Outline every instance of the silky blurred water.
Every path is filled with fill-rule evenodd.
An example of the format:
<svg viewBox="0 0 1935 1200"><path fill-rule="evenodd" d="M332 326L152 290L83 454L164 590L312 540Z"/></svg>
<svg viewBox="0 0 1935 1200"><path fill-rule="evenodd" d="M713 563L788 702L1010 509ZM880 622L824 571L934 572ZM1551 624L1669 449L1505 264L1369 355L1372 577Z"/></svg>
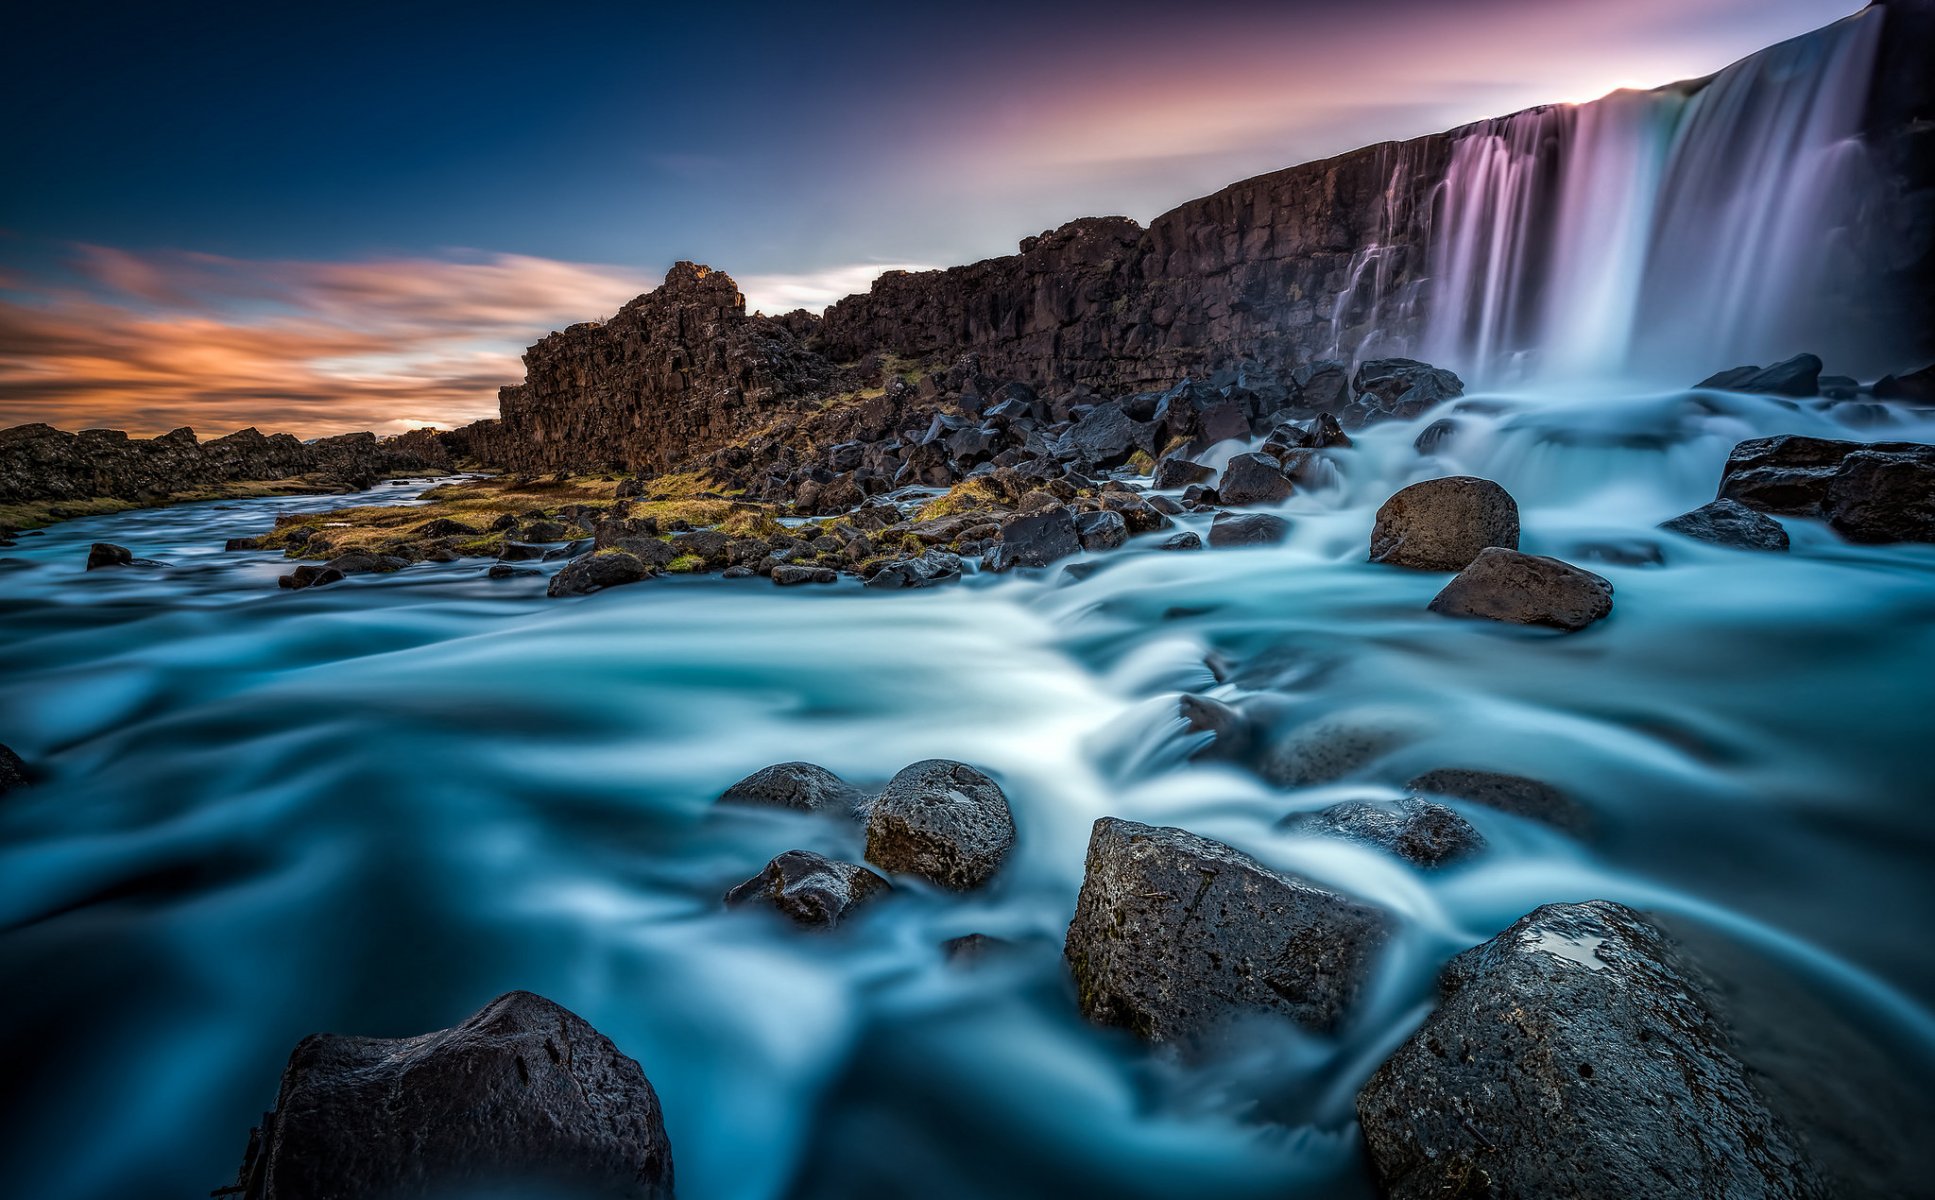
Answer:
<svg viewBox="0 0 1935 1200"><path fill-rule="evenodd" d="M1852 428L1811 403L1677 391L1670 394L1467 398L1435 457L1411 448L1425 421L1379 427L1335 455L1338 485L1287 502L1294 537L1278 548L1167 554L1134 542L1079 579L1065 568L909 594L668 578L571 601L545 599L543 579L486 580L482 563L428 564L295 594L275 588L279 556L219 551L222 541L341 497L199 505L69 522L0 553L0 735L44 774L40 785L0 799L0 979L8 1043L5 1190L46 1199L201 1195L228 1182L294 1041L317 1030L401 1036L450 1025L506 989L530 988L575 1009L641 1062L663 1098L683 1197L1368 1195L1350 1106L1356 1086L1425 1013L1437 965L1542 902L1606 896L1681 916L1734 944L1806 995L1879 1088L1914 1091L1935 1059L1935 969L1924 947L1935 898L1928 746L1935 701L1935 546L1849 547L1816 523L1789 519L1792 555L1735 552L1655 532L1654 523L1709 500L1733 442L1777 431L1926 441L1935 425L1909 415ZM1335 1041L1259 1021L1202 1063L1182 1064L1080 1021L1059 958L1092 820L1106 814L1185 826L1390 908L1403 926L1372 1002ZM764 912L724 912L719 895L786 848L858 856L856 832L820 817L714 808L720 790L768 762L806 758L865 783L932 756L967 759L996 775L1014 803L1020 845L992 888L962 899L908 885L831 936L802 936ZM1364 563L1374 508L1403 483L1458 472L1498 479L1522 504L1526 549L1588 563L1616 584L1614 616L1575 636L1441 619L1424 608L1445 578ZM1364 848L1279 831L1284 815L1350 797L1396 796L1406 778L1442 765L1514 771L1560 783L1591 810L1588 838L1468 807L1492 849L1469 867L1426 875ZM1386 752L1334 783L1293 790L1266 783L1269 765L1325 729L1377 732ZM1262 749L1243 760L1214 756L1176 713L1184 691L1236 704ZM939 942L975 931L1016 943L973 969L945 963ZM169 567L82 573L93 540L113 540ZM1658 566L1596 562L1594 546L1659 552ZM1910 1109L1854 1115L1881 1129L1918 1119ZM416 489L386 485L354 500L392 503Z"/></svg>

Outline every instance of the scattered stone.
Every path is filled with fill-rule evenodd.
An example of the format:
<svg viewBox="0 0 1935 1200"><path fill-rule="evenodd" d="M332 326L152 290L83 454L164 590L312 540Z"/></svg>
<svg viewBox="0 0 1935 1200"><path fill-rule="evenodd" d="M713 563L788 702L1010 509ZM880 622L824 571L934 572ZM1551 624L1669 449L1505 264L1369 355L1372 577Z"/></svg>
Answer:
<svg viewBox="0 0 1935 1200"><path fill-rule="evenodd" d="M653 570L634 555L622 550L606 550L589 553L573 560L553 576L546 592L552 598L588 595L605 589L633 583L651 578Z"/></svg>
<svg viewBox="0 0 1935 1200"><path fill-rule="evenodd" d="M1160 460L1157 464L1154 476L1154 486L1161 490L1172 490L1207 481L1214 477L1214 471L1209 467L1180 456L1173 456Z"/></svg>
<svg viewBox="0 0 1935 1200"><path fill-rule="evenodd" d="M1076 518L1077 531L1082 548L1087 551L1096 552L1117 549L1127 541L1128 531L1126 522L1119 512L1105 510L1081 513Z"/></svg>
<svg viewBox="0 0 1935 1200"><path fill-rule="evenodd" d="M1903 376L1886 375L1877 380L1872 393L1877 399L1890 400L1903 400L1926 403L1935 402L1935 363Z"/></svg>
<svg viewBox="0 0 1935 1200"><path fill-rule="evenodd" d="M1270 746L1254 765L1261 776L1278 787L1301 788L1339 781L1357 773L1414 740L1419 732L1415 720L1382 712L1372 711L1329 715L1300 725Z"/></svg>
<svg viewBox="0 0 1935 1200"><path fill-rule="evenodd" d="M890 882L864 866L833 860L807 850L791 850L773 858L758 875L732 888L723 899L730 908L763 901L802 927L825 929L838 925L851 911L874 897L892 890Z"/></svg>
<svg viewBox="0 0 1935 1200"><path fill-rule="evenodd" d="M16 789L25 787L32 782L32 774L24 761L10 747L0 744L0 796Z"/></svg>
<svg viewBox="0 0 1935 1200"><path fill-rule="evenodd" d="M543 575L543 571L534 567L519 567L503 562L492 563L486 572L486 577L493 579L502 579L526 577L535 577Z"/></svg>
<svg viewBox="0 0 1935 1200"><path fill-rule="evenodd" d="M351 550L329 561L327 566L341 572L345 575L373 573L392 573L409 565L408 560L397 556L378 555L362 550Z"/></svg>
<svg viewBox="0 0 1935 1200"><path fill-rule="evenodd" d="M1204 547L1201 537L1193 531L1185 531L1171 536L1157 545L1158 550L1175 551L1200 550Z"/></svg>
<svg viewBox="0 0 1935 1200"><path fill-rule="evenodd" d="M1660 524L1659 528L1703 541L1742 549L1781 552L1789 551L1789 536L1779 523L1731 499L1720 499Z"/></svg>
<svg viewBox="0 0 1935 1200"><path fill-rule="evenodd" d="M1212 522L1208 543L1213 548L1271 545L1280 543L1287 539L1290 529L1290 521L1268 513L1218 513Z"/></svg>
<svg viewBox="0 0 1935 1200"><path fill-rule="evenodd" d="M85 569L89 571L107 567L132 566L134 561L131 551L124 547L108 543L93 543L90 549Z"/></svg>
<svg viewBox="0 0 1935 1200"><path fill-rule="evenodd" d="M1412 797L1385 804L1349 800L1315 812L1294 814L1283 824L1298 833L1327 834L1378 847L1419 866L1432 869L1471 857L1483 849L1486 843L1476 829L1449 807Z"/></svg>
<svg viewBox="0 0 1935 1200"><path fill-rule="evenodd" d="M1694 386L1729 391L1781 395L1795 397L1811 397L1818 394L1823 361L1813 354L1803 353L1768 367L1743 366L1716 373Z"/></svg>
<svg viewBox="0 0 1935 1200"><path fill-rule="evenodd" d="M657 1095L640 1067L580 1017L541 996L512 991L454 1028L410 1038L386 1039L320 1034L302 1040L284 1072L275 1108L252 1133L236 1187L243 1200L328 1200L348 1196L434 1197L510 1190L531 1195L585 1195L666 1200L674 1193L672 1156Z"/></svg>
<svg viewBox="0 0 1935 1200"><path fill-rule="evenodd" d="M992 572L1004 572L1017 567L1040 567L1082 551L1080 535L1073 513L1064 506L1059 505L1044 510L1010 517L1002 524L998 540L985 556L984 568Z"/></svg>
<svg viewBox="0 0 1935 1200"><path fill-rule="evenodd" d="M1343 428L1358 428L1380 419L1413 419L1443 401L1463 394L1463 382L1452 372L1410 359L1395 358L1367 361L1361 364L1353 380L1354 400L1338 414Z"/></svg>
<svg viewBox="0 0 1935 1200"><path fill-rule="evenodd" d="M1602 577L1553 558L1523 554L1515 550L1493 547L1485 549L1429 603L1429 610L1449 616L1480 618L1508 623L1546 626L1568 631L1578 631L1611 614L1613 585Z"/></svg>
<svg viewBox="0 0 1935 1200"><path fill-rule="evenodd" d="M979 770L959 762L935 759L914 763L897 773L868 809L866 860L892 873L916 875L944 888L960 891L980 887L994 875L1015 843L1016 831L1008 801L1000 786Z"/></svg>
<svg viewBox="0 0 1935 1200"><path fill-rule="evenodd" d="M796 586L808 584L831 584L837 582L838 572L831 568L789 563L776 566L772 572L773 583L780 586Z"/></svg>
<svg viewBox="0 0 1935 1200"><path fill-rule="evenodd" d="M1002 951L1012 948L1012 943L1004 939L980 933L973 933L948 939L941 944L942 953L950 964L962 967L975 965Z"/></svg>
<svg viewBox="0 0 1935 1200"><path fill-rule="evenodd" d="M1276 456L1260 453L1247 453L1232 457L1216 488L1222 503L1232 506L1280 503L1290 497L1294 490L1291 480L1283 473L1283 464Z"/></svg>
<svg viewBox="0 0 1935 1200"><path fill-rule="evenodd" d="M865 587L885 589L929 587L959 581L963 573L963 562L959 555L932 547L916 557L905 558L886 564L867 579Z"/></svg>
<svg viewBox="0 0 1935 1200"><path fill-rule="evenodd" d="M544 559L548 551L548 547L539 544L507 540L502 545L499 556L502 561L536 561Z"/></svg>
<svg viewBox="0 0 1935 1200"><path fill-rule="evenodd" d="M785 808L813 812L851 812L859 795L858 790L829 770L809 762L793 761L768 766L740 780L725 791L719 798L721 802Z"/></svg>
<svg viewBox="0 0 1935 1200"><path fill-rule="evenodd" d="M1491 1196L1696 1196L1718 1200L1818 1197L1824 1193L1797 1140L1768 1110L1733 1051L1697 974L1685 966L1659 932L1624 906L1600 900L1540 907L1491 940L1452 959L1440 979L1441 1007L1374 1075L1359 1095L1357 1109L1381 1192L1394 1200Z"/></svg>
<svg viewBox="0 0 1935 1200"><path fill-rule="evenodd" d="M1581 804L1556 787L1538 780L1518 775L1462 768L1439 768L1413 778L1405 787L1416 795L1445 797L1477 804L1511 815L1540 822L1576 836L1588 834L1592 823L1590 814Z"/></svg>
<svg viewBox="0 0 1935 1200"><path fill-rule="evenodd" d="M1193 1043L1243 1011L1277 1012L1314 1031L1331 1032L1342 1026L1370 983L1374 963L1392 928L1382 912L1293 875L1275 871L1229 846L1176 828L1158 827L1103 817L1093 827L1080 894L1064 947L1083 1014L1097 1023L1127 1028L1149 1041Z"/></svg>
<svg viewBox="0 0 1935 1200"><path fill-rule="evenodd" d="M1468 476L1452 476L1415 483L1395 493L1378 509L1370 543L1370 562L1431 571L1463 571L1488 547L1518 548L1519 516L1515 499L1494 481Z"/></svg>
<svg viewBox="0 0 1935 1200"><path fill-rule="evenodd" d="M259 539L252 537L228 538L224 544L224 552L252 551L260 549Z"/></svg>
<svg viewBox="0 0 1935 1200"><path fill-rule="evenodd" d="M291 573L278 577L278 586L283 589L296 590L325 586L342 580L347 577L339 570L333 567L312 565L306 565L295 568Z"/></svg>

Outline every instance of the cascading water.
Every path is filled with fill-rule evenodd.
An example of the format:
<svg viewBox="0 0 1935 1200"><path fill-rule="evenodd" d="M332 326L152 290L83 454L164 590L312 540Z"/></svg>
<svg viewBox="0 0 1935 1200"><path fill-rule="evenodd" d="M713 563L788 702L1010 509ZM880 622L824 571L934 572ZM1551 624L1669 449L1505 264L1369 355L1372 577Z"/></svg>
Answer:
<svg viewBox="0 0 1935 1200"><path fill-rule="evenodd" d="M1536 109L1482 124L1461 136L1452 148L1430 236L1430 294L1421 354L1480 380L1619 377L1684 382L1729 366L1815 351L1844 373L1873 374L1899 365L1882 359L1886 336L1847 315L1869 258L1861 226L1870 179L1859 130L1885 13L1872 9L1740 61L1694 87L1620 92L1590 104Z"/></svg>

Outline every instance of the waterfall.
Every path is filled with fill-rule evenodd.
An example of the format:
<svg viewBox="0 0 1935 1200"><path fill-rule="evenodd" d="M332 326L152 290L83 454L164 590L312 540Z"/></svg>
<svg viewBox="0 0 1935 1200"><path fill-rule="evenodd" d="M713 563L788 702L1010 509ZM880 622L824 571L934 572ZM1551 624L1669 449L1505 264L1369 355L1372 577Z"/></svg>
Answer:
<svg viewBox="0 0 1935 1200"><path fill-rule="evenodd" d="M1603 376L1685 381L1738 363L1767 361L1810 349L1844 372L1875 367L1876 333L1846 315L1869 258L1861 224L1872 182L1859 130L1884 14L1872 9L1742 60L1700 83L1645 92L1622 91L1590 104L1535 109L1470 127L1452 145L1429 237L1430 302L1421 352L1485 382Z"/></svg>

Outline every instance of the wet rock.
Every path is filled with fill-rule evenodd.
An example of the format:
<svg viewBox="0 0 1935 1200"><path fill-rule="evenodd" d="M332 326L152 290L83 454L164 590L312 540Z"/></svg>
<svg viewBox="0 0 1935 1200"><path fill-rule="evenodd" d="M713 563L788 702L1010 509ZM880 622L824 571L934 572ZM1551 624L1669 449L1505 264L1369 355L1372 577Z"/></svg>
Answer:
<svg viewBox="0 0 1935 1200"><path fill-rule="evenodd" d="M1873 388L1873 394L1878 400L1902 400L1925 403L1935 402L1935 365L1930 365L1905 375L1886 375L1877 380Z"/></svg>
<svg viewBox="0 0 1935 1200"><path fill-rule="evenodd" d="M1829 526L1844 538L1858 543L1935 542L1935 446L1926 446L1910 452L1858 451L1843 460L1828 488L1820 509Z"/></svg>
<svg viewBox="0 0 1935 1200"><path fill-rule="evenodd" d="M1817 516L1828 488L1845 457L1868 447L1864 443L1788 435L1742 441L1733 448L1723 469L1718 498L1731 499L1763 512L1799 516Z"/></svg>
<svg viewBox="0 0 1935 1200"><path fill-rule="evenodd" d="M1008 801L1000 786L983 773L963 763L939 759L916 762L898 773L868 808L866 860L892 873L916 875L946 889L967 890L982 886L994 875L1015 843L1016 831Z"/></svg>
<svg viewBox="0 0 1935 1200"><path fill-rule="evenodd" d="M970 966L986 960L992 956L1012 948L1012 943L1004 939L980 933L974 933L948 939L941 944L942 953L949 963L958 966Z"/></svg>
<svg viewBox="0 0 1935 1200"><path fill-rule="evenodd" d="M573 560L552 577L546 593L552 597L570 597L587 595L606 589L642 581L653 576L652 568L636 556L623 550L603 550L587 554Z"/></svg>
<svg viewBox="0 0 1935 1200"><path fill-rule="evenodd" d="M1060 505L1052 508L1010 517L1002 524L998 540L985 556L984 567L992 572L1004 572L1017 567L1040 567L1081 551L1080 535L1073 512Z"/></svg>
<svg viewBox="0 0 1935 1200"><path fill-rule="evenodd" d="M1441 977L1442 1006L1365 1084L1356 1107L1382 1194L1397 1200L1467 1196L1696 1196L1716 1200L1823 1195L1796 1138L1769 1112L1714 1016L1701 979L1681 962L1660 933L1631 910L1608 901L1542 906L1490 941L1453 958Z"/></svg>
<svg viewBox="0 0 1935 1200"><path fill-rule="evenodd" d="M252 537L228 538L224 544L224 552L252 551L260 549L259 539Z"/></svg>
<svg viewBox="0 0 1935 1200"><path fill-rule="evenodd" d="M1298 788L1334 782L1355 774L1414 740L1421 731L1414 718L1376 710L1333 714L1298 726L1269 747L1254 765L1261 776L1279 787Z"/></svg>
<svg viewBox="0 0 1935 1200"><path fill-rule="evenodd" d="M501 560L513 562L520 561L538 561L544 559L548 551L547 547L539 544L507 540L502 545L499 555Z"/></svg>
<svg viewBox="0 0 1935 1200"><path fill-rule="evenodd" d="M892 890L890 882L863 866L834 860L807 850L792 850L773 858L758 875L732 888L723 899L730 908L755 903L767 904L802 927L825 929L834 927L864 902Z"/></svg>
<svg viewBox="0 0 1935 1200"><path fill-rule="evenodd" d="M504 579L542 576L544 572L536 567L519 567L506 563L498 562L492 564L485 572L487 578L494 579Z"/></svg>
<svg viewBox="0 0 1935 1200"><path fill-rule="evenodd" d="M1445 797L1477 804L1511 815L1544 823L1574 835L1582 835L1590 831L1592 817L1583 806L1560 789L1539 780L1517 775L1464 768L1439 768L1413 778L1405 786L1416 795Z"/></svg>
<svg viewBox="0 0 1935 1200"><path fill-rule="evenodd" d="M1218 513L1213 520L1208 540L1210 546L1216 548L1269 545L1281 543L1289 536L1290 521L1268 513Z"/></svg>
<svg viewBox="0 0 1935 1200"><path fill-rule="evenodd" d="M1232 457L1216 488L1222 503L1233 506L1280 503L1291 495L1295 488L1283 472L1283 464L1275 456L1259 453L1248 453Z"/></svg>
<svg viewBox="0 0 1935 1200"><path fill-rule="evenodd" d="M720 802L784 808L812 812L851 812L859 796L858 790L829 770L812 763L794 761L767 766L733 784L719 797Z"/></svg>
<svg viewBox="0 0 1935 1200"><path fill-rule="evenodd" d="M959 555L937 549L928 549L918 556L900 559L885 565L868 578L865 587L881 589L921 588L959 581L963 573L963 562Z"/></svg>
<svg viewBox="0 0 1935 1200"><path fill-rule="evenodd" d="M1657 541L1640 538L1608 538L1572 542L1567 554L1585 561L1618 566L1641 567L1664 565L1665 557Z"/></svg>
<svg viewBox="0 0 1935 1200"><path fill-rule="evenodd" d="M451 518L435 518L428 522L417 531L418 536L424 538L461 537L472 538L481 536L481 531L470 525Z"/></svg>
<svg viewBox="0 0 1935 1200"><path fill-rule="evenodd" d="M1083 460L1105 468L1117 466L1128 460L1138 448L1135 426L1119 404L1111 402L1097 405L1069 430L1068 439Z"/></svg>
<svg viewBox="0 0 1935 1200"><path fill-rule="evenodd" d="M1157 463L1153 484L1159 490L1172 490L1207 481L1214 477L1214 471L1209 467L1180 456L1172 456L1161 460Z"/></svg>
<svg viewBox="0 0 1935 1200"><path fill-rule="evenodd" d="M1475 855L1486 845L1482 835L1451 808L1413 797L1389 803L1346 801L1315 812L1294 814L1283 825L1294 832L1331 835L1381 848L1416 865L1427 868L1444 866Z"/></svg>
<svg viewBox="0 0 1935 1200"><path fill-rule="evenodd" d="M1365 361L1361 364L1353 380L1354 400L1338 414L1344 428L1358 428L1381 419L1413 419L1443 401L1463 394L1463 383L1454 373L1416 360L1396 358Z"/></svg>
<svg viewBox="0 0 1935 1200"><path fill-rule="evenodd" d="M1450 418L1440 418L1424 428L1414 440L1414 449L1421 455L1433 455L1446 445L1457 432L1458 423Z"/></svg>
<svg viewBox="0 0 1935 1200"><path fill-rule="evenodd" d="M1291 377L1299 405L1306 411L1315 410L1334 412L1348 405L1351 399L1349 380L1350 368L1347 362L1336 360L1316 360L1297 367Z"/></svg>
<svg viewBox="0 0 1935 1200"><path fill-rule="evenodd" d="M131 551L125 547L108 543L93 543L90 549L85 569L89 571L109 567L128 566L133 565L134 559Z"/></svg>
<svg viewBox="0 0 1935 1200"><path fill-rule="evenodd" d="M1720 499L1660 524L1659 528L1700 540L1743 549L1782 552L1789 550L1789 536L1779 523L1733 500Z"/></svg>
<svg viewBox="0 0 1935 1200"><path fill-rule="evenodd" d="M1523 554L1511 549L1488 547L1429 603L1429 610L1449 616L1479 618L1508 623L1546 626L1569 631L1580 630L1609 615L1612 609L1612 584L1602 577L1553 558Z"/></svg>
<svg viewBox="0 0 1935 1200"><path fill-rule="evenodd" d="M811 584L831 584L837 582L838 572L831 568L788 563L776 566L771 573L772 581L779 586L797 586Z"/></svg>
<svg viewBox="0 0 1935 1200"><path fill-rule="evenodd" d="M1697 387L1742 392L1782 395L1796 397L1811 397L1819 394L1819 383L1823 361L1813 354L1803 353L1768 367L1742 366L1717 373L1700 382Z"/></svg>
<svg viewBox="0 0 1935 1200"><path fill-rule="evenodd" d="M296 590L325 586L342 580L347 577L339 570L333 567L310 565L296 567L291 573L278 577L278 586L283 589Z"/></svg>
<svg viewBox="0 0 1935 1200"><path fill-rule="evenodd" d="M26 786L32 782L32 776L25 762L10 747L0 744L0 795Z"/></svg>
<svg viewBox="0 0 1935 1200"><path fill-rule="evenodd" d="M1311 1030L1334 1031L1342 1025L1368 986L1376 958L1390 934L1390 923L1380 911L1291 874L1276 872L1230 846L1178 829L1103 817L1093 826L1080 895L1064 948L1084 1015L1098 1023L1127 1028L1149 1041L1193 1043L1232 1017L1247 1011L1278 1012Z"/></svg>
<svg viewBox="0 0 1935 1200"><path fill-rule="evenodd" d="M432 1198L509 1189L518 1194L618 1197L658 1200L673 1195L672 1155L657 1096L641 1068L580 1017L528 991L501 996L457 1027L415 1037L387 1039L320 1034L302 1040L284 1071L276 1106L253 1135L236 1185L243 1200L330 1200L351 1196Z"/></svg>
<svg viewBox="0 0 1935 1200"><path fill-rule="evenodd" d="M1502 487L1493 481L1467 476L1453 476L1415 483L1393 494L1377 511L1370 544L1370 562L1433 571L1462 571L1488 547L1518 548L1519 514L1514 498Z"/></svg>
<svg viewBox="0 0 1935 1200"><path fill-rule="evenodd" d="M1199 535L1192 531L1185 531L1171 536L1157 545L1157 549L1171 551L1199 550L1203 548L1203 542Z"/></svg>
<svg viewBox="0 0 1935 1200"><path fill-rule="evenodd" d="M391 573L410 565L407 559L392 555L379 555L365 550L351 550L329 561L327 566L341 572L345 575L376 573Z"/></svg>
<svg viewBox="0 0 1935 1200"><path fill-rule="evenodd" d="M1077 530L1082 549L1093 552L1112 550L1121 547L1128 539L1128 527L1122 515L1113 510L1080 513L1076 518Z"/></svg>

